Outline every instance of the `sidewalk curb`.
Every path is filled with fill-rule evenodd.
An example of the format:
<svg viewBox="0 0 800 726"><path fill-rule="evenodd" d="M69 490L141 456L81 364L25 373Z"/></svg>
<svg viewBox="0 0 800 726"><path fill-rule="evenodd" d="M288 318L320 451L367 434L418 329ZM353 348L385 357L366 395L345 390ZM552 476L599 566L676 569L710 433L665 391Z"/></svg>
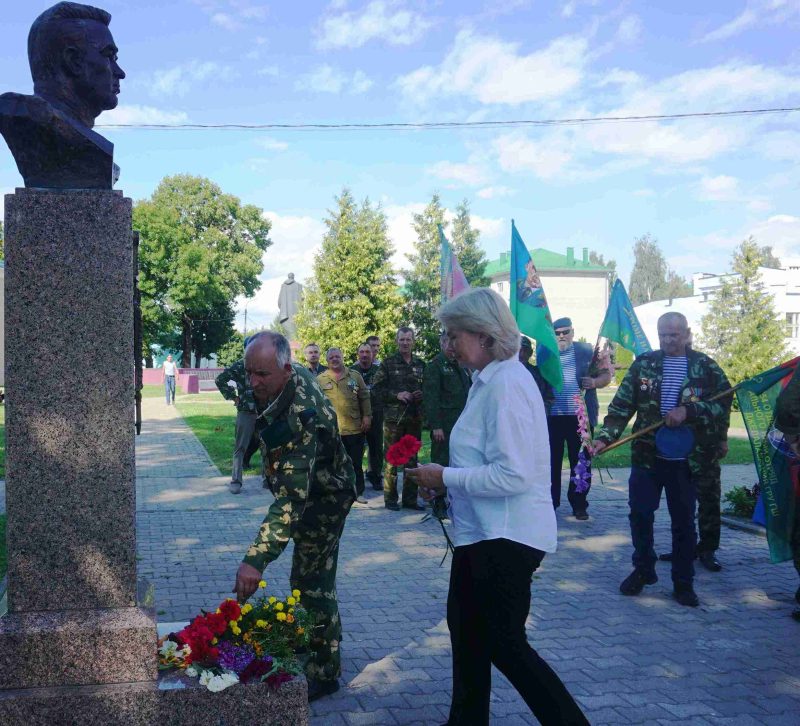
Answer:
<svg viewBox="0 0 800 726"><path fill-rule="evenodd" d="M761 537L766 539L766 528L741 518L723 515L721 517L721 523L730 528L744 531Z"/></svg>

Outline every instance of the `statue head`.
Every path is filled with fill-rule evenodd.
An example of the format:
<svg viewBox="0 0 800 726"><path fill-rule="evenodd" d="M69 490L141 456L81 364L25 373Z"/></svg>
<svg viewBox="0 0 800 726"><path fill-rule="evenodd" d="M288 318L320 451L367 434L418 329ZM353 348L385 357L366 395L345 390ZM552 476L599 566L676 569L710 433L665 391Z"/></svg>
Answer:
<svg viewBox="0 0 800 726"><path fill-rule="evenodd" d="M291 273L288 273L288 280L290 281L294 281L295 277L294 273L293 272L289 272Z"/></svg>
<svg viewBox="0 0 800 726"><path fill-rule="evenodd" d="M34 86L34 94L41 97L87 126L92 127L96 118L103 111L117 107L121 81L126 75L117 62L118 49L108 28L112 16L102 9L71 2L60 2L42 13L34 22L28 35L28 55Z"/></svg>

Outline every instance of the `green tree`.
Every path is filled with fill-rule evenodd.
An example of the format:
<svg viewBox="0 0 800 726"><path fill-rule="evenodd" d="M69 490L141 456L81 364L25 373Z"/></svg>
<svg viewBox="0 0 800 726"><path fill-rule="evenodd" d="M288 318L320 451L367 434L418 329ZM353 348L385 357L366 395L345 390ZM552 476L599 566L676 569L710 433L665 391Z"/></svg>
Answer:
<svg viewBox="0 0 800 726"><path fill-rule="evenodd" d="M413 226L417 236L414 253L407 256L412 268L404 271L405 287L404 324L409 325L416 331L416 353L427 360L439 352L439 325L434 315L441 303L440 265L440 244L438 225L446 226L444 215L445 211L441 204L438 194L434 194L431 200L422 213L413 215Z"/></svg>
<svg viewBox="0 0 800 726"><path fill-rule="evenodd" d="M182 351L181 366L189 367L192 352L208 355L231 337L233 300L239 295L252 296L261 284L258 277L262 270L262 255L271 243L269 237L270 223L256 206L242 204L235 196L223 193L219 186L207 179L188 175L176 175L163 179L150 199L137 202L134 208L134 226L141 234L139 257L145 351L154 343L170 344L179 336L178 346Z"/></svg>
<svg viewBox="0 0 800 726"><path fill-rule="evenodd" d="M613 286L618 276L616 269L616 261L613 259L605 260L604 255L591 250L589 251L589 262L602 266L607 268L609 276L609 289Z"/></svg>
<svg viewBox="0 0 800 726"><path fill-rule="evenodd" d="M244 349L244 335L238 331L234 330L229 339L226 343L219 347L217 354L217 362L220 367L227 367L239 360L243 357Z"/></svg>
<svg viewBox="0 0 800 726"><path fill-rule="evenodd" d="M635 261L631 274L628 291L631 300L634 305L638 305L658 300L692 296L692 287L686 280L668 268L666 261L656 239L648 233L635 241L633 249Z"/></svg>
<svg viewBox="0 0 800 726"><path fill-rule="evenodd" d="M335 208L329 211L325 224L327 228L320 251L315 258L313 279L306 284L296 320L298 338L302 341L316 341L323 352L330 346L341 347L346 360L355 358L357 348L370 334L378 334L384 341L394 338L402 302L390 264L393 249L387 234L386 217L380 206L373 207L367 198L360 206L346 187L335 201Z"/></svg>
<svg viewBox="0 0 800 726"><path fill-rule="evenodd" d="M450 239L452 250L457 257L466 278L470 285L474 287L488 287L491 281L484 273L488 263L483 250L479 247L480 237L480 232L471 225L470 209L468 200L464 199L456 208Z"/></svg>
<svg viewBox="0 0 800 726"><path fill-rule="evenodd" d="M781 260L774 254L773 247L768 245L766 245L759 248L762 260L761 262L761 266L774 269L781 269L782 265Z"/></svg>
<svg viewBox="0 0 800 726"><path fill-rule="evenodd" d="M709 311L701 320L701 347L719 363L734 384L774 366L788 357L784 327L775 312L773 296L764 288L758 268L763 262L762 252L752 237L742 242L732 256L732 274L723 278L720 287L709 301Z"/></svg>

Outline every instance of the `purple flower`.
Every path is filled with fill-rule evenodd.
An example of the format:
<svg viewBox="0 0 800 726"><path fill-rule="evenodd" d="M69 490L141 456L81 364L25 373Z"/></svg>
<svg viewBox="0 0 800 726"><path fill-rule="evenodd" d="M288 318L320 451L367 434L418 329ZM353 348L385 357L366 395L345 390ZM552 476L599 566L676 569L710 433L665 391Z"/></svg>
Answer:
<svg viewBox="0 0 800 726"><path fill-rule="evenodd" d="M223 641L218 645L219 653L218 663L223 668L235 672L237 675L243 672L255 658L255 652L250 646L244 645L236 645L228 641Z"/></svg>
<svg viewBox="0 0 800 726"><path fill-rule="evenodd" d="M586 449L582 448L579 453L578 461L575 467L575 473L572 479L577 493L584 493L589 489L591 478L591 458Z"/></svg>

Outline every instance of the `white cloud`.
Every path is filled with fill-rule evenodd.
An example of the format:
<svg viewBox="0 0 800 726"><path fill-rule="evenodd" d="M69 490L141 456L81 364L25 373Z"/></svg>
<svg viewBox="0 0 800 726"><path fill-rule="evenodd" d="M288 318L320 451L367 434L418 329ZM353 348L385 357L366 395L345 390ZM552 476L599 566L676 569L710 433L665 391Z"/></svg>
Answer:
<svg viewBox="0 0 800 726"><path fill-rule="evenodd" d="M184 123L189 120L186 112L160 109L151 106L133 105L121 105L116 108L103 114L100 118L99 127L110 125L137 125L160 124L175 124Z"/></svg>
<svg viewBox="0 0 800 726"><path fill-rule="evenodd" d="M269 13L268 6L244 0L193 0L194 4L199 6L209 17L212 24L230 32L238 31L252 26L255 22L265 20Z"/></svg>
<svg viewBox="0 0 800 726"><path fill-rule="evenodd" d="M777 256L782 259L787 258L792 258L796 260L800 257L800 217L786 214L778 214L751 225L742 239L752 235L760 245L768 245L772 246Z"/></svg>
<svg viewBox="0 0 800 726"><path fill-rule="evenodd" d="M279 75L279 71L278 66L274 65L270 65L259 69L256 73L260 76L264 76L275 77Z"/></svg>
<svg viewBox="0 0 800 726"><path fill-rule="evenodd" d="M568 148L569 144L565 143L555 144L551 143L555 136L541 141L534 141L526 134L522 132L513 132L497 137L493 144L500 166L505 171L514 172L531 171L537 176L543 179L550 179L558 175L573 158Z"/></svg>
<svg viewBox="0 0 800 726"><path fill-rule="evenodd" d="M724 175L719 175L714 177L704 177L700 180L699 185L700 198L704 200L713 201L732 201L738 199L739 195L739 180L735 177Z"/></svg>
<svg viewBox="0 0 800 726"><path fill-rule="evenodd" d="M708 42L728 39L759 25L771 25L784 22L800 13L800 7L795 0L749 0L744 10L731 20L706 34L700 42Z"/></svg>
<svg viewBox="0 0 800 726"><path fill-rule="evenodd" d="M218 12L220 13L214 13L211 17L211 22L216 25L226 30L232 31L240 29L242 27L241 23L230 15L226 13Z"/></svg>
<svg viewBox="0 0 800 726"><path fill-rule="evenodd" d="M421 15L406 8L404 3L393 0L373 0L360 11L347 11L326 17L321 22L318 32L317 47L324 50L343 48L358 48L373 40L380 40L394 46L410 45L420 39L433 24Z"/></svg>
<svg viewBox="0 0 800 726"><path fill-rule="evenodd" d="M800 155L800 136L797 132L785 130L787 131L776 131L765 134L760 139L759 146L763 154L771 160L796 162Z"/></svg>
<svg viewBox="0 0 800 726"><path fill-rule="evenodd" d="M269 151L283 151L287 149L289 145L287 142L267 137L261 137L254 142L262 148Z"/></svg>
<svg viewBox="0 0 800 726"><path fill-rule="evenodd" d="M484 104L499 104L518 105L526 102L552 100L560 97L577 87L582 79L587 58L588 45L585 39L572 36L557 38L544 48L526 55L519 55L519 44L506 42L497 38L479 35L470 30L462 30L457 35L453 46L439 67L425 66L397 79L397 85L409 99L421 104L432 97L462 95Z"/></svg>
<svg viewBox="0 0 800 726"><path fill-rule="evenodd" d="M363 71L358 70L350 74L326 64L318 67L311 72L299 78L296 84L296 88L321 93L329 93L338 94L344 92L355 94L362 94L374 84Z"/></svg>
<svg viewBox="0 0 800 726"><path fill-rule="evenodd" d="M565 18L570 18L574 16L580 5L585 5L593 8L599 4L600 0L570 0L562 5L561 16Z"/></svg>
<svg viewBox="0 0 800 726"><path fill-rule="evenodd" d="M479 165L471 163L456 163L445 161L441 161L428 168L427 173L444 181L456 182L462 185L473 186L477 186L486 182L486 173Z"/></svg>
<svg viewBox="0 0 800 726"><path fill-rule="evenodd" d="M639 17L634 15L628 15L621 20L617 32L616 39L624 43L631 43L637 40L641 34L642 30L642 23Z"/></svg>
<svg viewBox="0 0 800 726"><path fill-rule="evenodd" d="M231 68L212 61L205 61L193 60L170 68L157 70L145 82L150 93L155 96L174 96L183 97L191 90L194 85L205 82L211 79L225 81L233 78L234 74Z"/></svg>
<svg viewBox="0 0 800 726"><path fill-rule="evenodd" d="M477 193L477 197L484 199L491 199L509 196L515 193L513 189L505 186L490 186L479 190Z"/></svg>

